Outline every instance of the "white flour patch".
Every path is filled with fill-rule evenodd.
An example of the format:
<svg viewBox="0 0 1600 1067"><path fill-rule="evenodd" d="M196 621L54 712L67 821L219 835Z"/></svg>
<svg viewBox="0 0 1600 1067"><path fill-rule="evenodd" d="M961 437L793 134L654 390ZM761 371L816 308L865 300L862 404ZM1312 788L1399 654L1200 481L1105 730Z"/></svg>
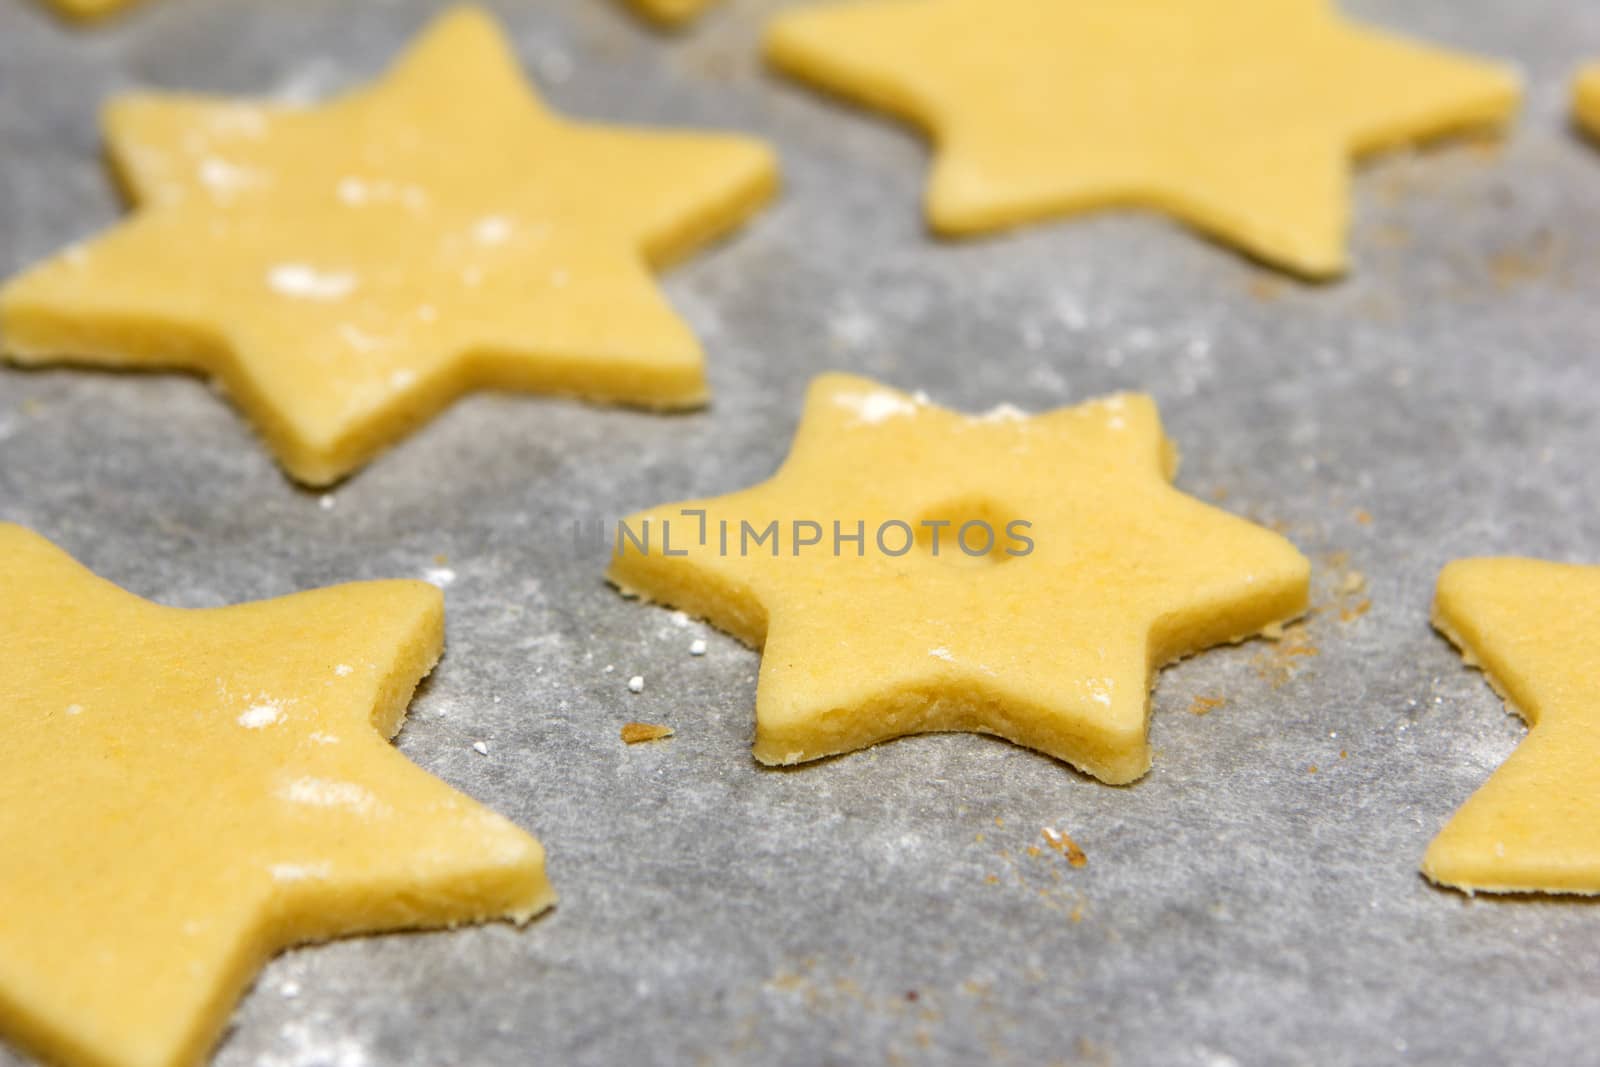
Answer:
<svg viewBox="0 0 1600 1067"><path fill-rule="evenodd" d="M248 729L259 730L277 724L284 719L282 704L276 701L262 701L254 704L237 717L237 723Z"/></svg>
<svg viewBox="0 0 1600 1067"><path fill-rule="evenodd" d="M325 808L341 808L366 817L382 813L387 810L370 791L355 783L311 777L302 777L291 780L279 789L278 795L288 802L305 806Z"/></svg>
<svg viewBox="0 0 1600 1067"><path fill-rule="evenodd" d="M311 265L300 263L283 263L275 266L268 272L268 284L274 291L292 298L322 301L336 301L348 296L357 286L357 277L347 272L331 271L320 271Z"/></svg>
<svg viewBox="0 0 1600 1067"><path fill-rule="evenodd" d="M863 393L842 393L834 398L837 405L853 412L858 423L878 424L893 418L912 416L918 413L918 403L888 389Z"/></svg>
<svg viewBox="0 0 1600 1067"><path fill-rule="evenodd" d="M325 862L310 864L275 864L270 867L270 872L273 879L279 882L293 882L311 879L326 879L332 871L330 865Z"/></svg>

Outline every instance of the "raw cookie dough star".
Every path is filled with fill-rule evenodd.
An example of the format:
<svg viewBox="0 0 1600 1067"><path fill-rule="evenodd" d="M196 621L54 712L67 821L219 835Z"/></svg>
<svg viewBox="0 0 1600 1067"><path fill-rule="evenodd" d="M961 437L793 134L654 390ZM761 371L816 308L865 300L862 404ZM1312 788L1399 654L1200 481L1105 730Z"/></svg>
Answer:
<svg viewBox="0 0 1600 1067"><path fill-rule="evenodd" d="M1060 758L1110 783L1130 783L1150 767L1146 731L1153 674L1163 664L1213 645L1242 640L1305 610L1310 565L1287 540L1173 489L1176 455L1147 396L1119 396L1034 417L1004 407L981 417L960 415L855 376L827 375L813 383L791 454L771 481L724 497L656 508L624 520L608 576L624 592L687 610L762 650L754 756L766 764L791 764L857 749L896 736L929 731L986 731ZM641 551L639 531L655 537Z"/></svg>
<svg viewBox="0 0 1600 1067"><path fill-rule="evenodd" d="M1434 609L1434 625L1460 648L1468 663L1480 667L1493 687L1531 728L1527 737L1481 789L1472 795L1428 847L1421 869L1432 882L1470 892L1543 892L1600 894L1600 567L1511 558L1452 561L1440 575Z"/></svg>
<svg viewBox="0 0 1600 1067"><path fill-rule="evenodd" d="M713 4L717 0L629 0L633 8L659 24L666 26L679 26L691 20Z"/></svg>
<svg viewBox="0 0 1600 1067"><path fill-rule="evenodd" d="M131 6L137 0L47 0L56 10L73 19L88 20L99 18Z"/></svg>
<svg viewBox="0 0 1600 1067"><path fill-rule="evenodd" d="M532 96L493 21L470 7L447 13L377 85L312 110L169 96L137 96L116 101L106 116L112 156L140 211L111 232L27 272L0 290L0 329L10 357L27 364L70 360L124 367L186 367L215 375L232 392L295 479L321 486L347 474L468 389L489 387L562 393L656 408L692 407L706 399L701 346L658 291L649 271L731 227L771 193L777 172L769 149L745 138L578 125L550 113Z"/></svg>
<svg viewBox="0 0 1600 1067"><path fill-rule="evenodd" d="M94 576L43 539L19 527L0 524L0 980L0 1033L56 1063L99 1067L174 1067L199 1061L219 1036L234 1003L266 960L285 946L360 932L442 926L499 918L525 921L554 902L539 844L519 828L414 766L385 740L398 730L414 688L439 656L443 635L442 595L423 582L365 582L216 610L181 610L148 603Z"/></svg>
<svg viewBox="0 0 1600 1067"><path fill-rule="evenodd" d="M1577 120L1588 133L1596 139L1600 139L1600 64L1588 68L1581 72L1574 86L1574 113Z"/></svg>
<svg viewBox="0 0 1600 1067"><path fill-rule="evenodd" d="M1349 158L1450 131L1505 123L1519 98L1516 78L1501 67L1413 43L1345 21L1323 0L873 0L805 7L775 18L766 37L769 60L802 79L913 121L928 130L938 148L926 202L930 224L946 235L972 233L1095 208L1138 206L1164 211L1261 259L1316 279L1345 270Z"/></svg>

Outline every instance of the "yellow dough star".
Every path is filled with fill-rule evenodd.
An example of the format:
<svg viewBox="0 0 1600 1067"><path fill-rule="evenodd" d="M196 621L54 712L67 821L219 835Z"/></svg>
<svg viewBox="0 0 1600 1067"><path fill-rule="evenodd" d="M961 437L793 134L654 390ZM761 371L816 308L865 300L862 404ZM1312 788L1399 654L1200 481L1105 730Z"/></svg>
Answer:
<svg viewBox="0 0 1600 1067"><path fill-rule="evenodd" d="M1591 136L1600 139L1600 64L1588 68L1581 72L1575 84L1574 93L1574 113L1577 120Z"/></svg>
<svg viewBox="0 0 1600 1067"><path fill-rule="evenodd" d="M666 26L677 26L692 20L718 0L628 0L635 9L657 23Z"/></svg>
<svg viewBox="0 0 1600 1067"><path fill-rule="evenodd" d="M754 754L761 763L792 765L921 731L989 732L1064 760L1112 784L1133 781L1150 767L1146 731L1153 672L1174 659L1220 643L1242 640L1305 610L1310 565L1286 539L1179 493L1171 484L1177 459L1150 398L1129 394L1029 418L1009 407L968 417L851 375L827 375L813 383L791 454L771 481L724 497L652 509L620 524L609 577L621 590L697 614L762 651Z"/></svg>
<svg viewBox="0 0 1600 1067"><path fill-rule="evenodd" d="M411 764L385 740L398 730L414 688L439 656L443 633L442 597L429 585L407 581L361 583L215 610L181 610L148 603L92 575L38 535L0 523L0 949L0 1033L55 1063L101 1067L177 1067L200 1060L218 1037L235 1001L270 955L289 945L361 932L451 925L496 918L524 921L553 903L540 846L530 835Z"/></svg>
<svg viewBox="0 0 1600 1067"><path fill-rule="evenodd" d="M106 117L111 154L140 210L110 233L35 268L0 289L0 327L7 352L20 363L76 361L124 367L184 367L212 374L233 394L294 478L313 485L342 477L466 390L486 387L555 392L658 408L694 406L706 398L701 346L656 288L649 270L732 226L773 191L776 170L770 150L749 139L581 125L547 112L530 93L500 33L487 16L471 8L448 12L378 84L313 110L168 96L137 96L113 102Z"/></svg>
<svg viewBox="0 0 1600 1067"><path fill-rule="evenodd" d="M99 18L133 5L137 0L47 0L56 10L73 19L88 20Z"/></svg>
<svg viewBox="0 0 1600 1067"><path fill-rule="evenodd" d="M1472 892L1539 892L1600 894L1600 568L1523 559L1465 559L1448 564L1439 578L1433 622L1485 676L1509 706L1526 721L1531 731L1513 754L1462 807L1429 846L1421 868L1436 883Z"/></svg>
<svg viewBox="0 0 1600 1067"><path fill-rule="evenodd" d="M1461 128L1503 124L1517 105L1518 81L1504 69L1348 23L1322 0L873 0L805 7L775 18L767 36L767 55L777 66L824 88L911 120L930 132L938 153L925 204L932 227L945 234L973 233L1095 208L1137 206L1162 210L1261 259L1313 278L1332 276L1346 268L1349 158Z"/></svg>

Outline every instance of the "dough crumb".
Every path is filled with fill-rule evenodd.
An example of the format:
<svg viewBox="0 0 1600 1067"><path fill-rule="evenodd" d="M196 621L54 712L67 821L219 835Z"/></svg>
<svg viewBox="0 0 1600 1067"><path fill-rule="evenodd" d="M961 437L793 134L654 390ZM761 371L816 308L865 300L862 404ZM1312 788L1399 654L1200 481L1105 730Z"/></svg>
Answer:
<svg viewBox="0 0 1600 1067"><path fill-rule="evenodd" d="M1226 701L1221 697L1196 696L1189 709L1190 713L1199 716L1203 716L1224 705Z"/></svg>
<svg viewBox="0 0 1600 1067"><path fill-rule="evenodd" d="M1081 868L1087 865L1088 857L1066 832L1045 826L1042 830L1042 835L1051 848L1065 857L1069 865L1074 868Z"/></svg>
<svg viewBox="0 0 1600 1067"><path fill-rule="evenodd" d="M628 722L621 727L620 736L623 742L630 745L664 739L673 736L675 732L673 728L664 725L636 722Z"/></svg>

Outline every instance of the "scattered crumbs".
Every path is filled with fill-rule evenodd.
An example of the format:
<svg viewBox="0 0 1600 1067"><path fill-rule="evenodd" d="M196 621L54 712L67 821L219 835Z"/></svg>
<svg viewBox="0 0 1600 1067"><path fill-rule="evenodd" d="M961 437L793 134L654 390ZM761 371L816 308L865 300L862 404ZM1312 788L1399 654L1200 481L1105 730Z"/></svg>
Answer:
<svg viewBox="0 0 1600 1067"><path fill-rule="evenodd" d="M630 745L660 740L673 736L675 732L673 728L663 725L638 722L628 722L621 727L620 736L623 742Z"/></svg>
<svg viewBox="0 0 1600 1067"><path fill-rule="evenodd" d="M1082 904L1078 903L1073 906L1069 915L1070 922L1076 923L1081 923L1084 917L1084 910Z"/></svg>
<svg viewBox="0 0 1600 1067"><path fill-rule="evenodd" d="M1271 683L1274 688L1281 687L1293 678L1305 659L1320 655L1320 648L1311 641L1309 631L1304 621L1269 628L1276 633L1264 633L1273 643L1258 653L1251 662L1259 678Z"/></svg>
<svg viewBox="0 0 1600 1067"><path fill-rule="evenodd" d="M991 873L985 876L985 880L986 884L994 885L999 883L999 879L997 875Z"/></svg>
<svg viewBox="0 0 1600 1067"><path fill-rule="evenodd" d="M1189 708L1190 713L1197 716L1203 716L1224 705L1226 701L1221 697L1210 697L1197 695L1193 700Z"/></svg>
<svg viewBox="0 0 1600 1067"><path fill-rule="evenodd" d="M334 675L341 677L347 677L353 672L353 668L347 664L339 664L334 669Z"/></svg>
<svg viewBox="0 0 1600 1067"><path fill-rule="evenodd" d="M1366 578L1358 571L1351 571L1346 573L1340 585L1341 594L1348 595L1361 592L1366 586Z"/></svg>
<svg viewBox="0 0 1600 1067"><path fill-rule="evenodd" d="M487 756L489 753L488 744L482 740L473 742L472 747L474 751L483 756Z"/></svg>
<svg viewBox="0 0 1600 1067"><path fill-rule="evenodd" d="M442 589L453 583L457 576L455 571L447 567L428 568L424 573L424 580Z"/></svg>
<svg viewBox="0 0 1600 1067"><path fill-rule="evenodd" d="M974 839L976 843L984 843L986 839L986 835L982 833L976 833Z"/></svg>
<svg viewBox="0 0 1600 1067"><path fill-rule="evenodd" d="M644 678L640 675L635 675L630 677L627 683L627 687L630 692L637 694L642 692L644 688Z"/></svg>
<svg viewBox="0 0 1600 1067"><path fill-rule="evenodd" d="M1043 827L1041 833L1048 845L1057 852L1065 857L1072 868L1081 868L1087 865L1088 857L1066 832L1049 827Z"/></svg>
<svg viewBox="0 0 1600 1067"><path fill-rule="evenodd" d="M322 510L332 510L335 506L336 500L333 494L324 494L319 497L318 504Z"/></svg>
<svg viewBox="0 0 1600 1067"><path fill-rule="evenodd" d="M993 821L994 821L994 825L998 828L1003 828L1004 824L1004 821L1002 817L996 816Z"/></svg>
<svg viewBox="0 0 1600 1067"><path fill-rule="evenodd" d="M1318 768L1316 764L1310 764L1307 769L1307 773L1314 774L1318 773Z"/></svg>
<svg viewBox="0 0 1600 1067"><path fill-rule="evenodd" d="M1372 525L1373 517L1366 509L1358 508L1353 515L1354 521L1358 524L1364 526Z"/></svg>
<svg viewBox="0 0 1600 1067"><path fill-rule="evenodd" d="M1029 845L1026 849L1027 855L1031 857L1036 858L1042 855L1041 849L1035 845Z"/></svg>
<svg viewBox="0 0 1600 1067"><path fill-rule="evenodd" d="M603 673L609 674L614 672L615 668L613 664L607 664L603 669Z"/></svg>
<svg viewBox="0 0 1600 1067"><path fill-rule="evenodd" d="M707 644L705 640L701 639L696 639L689 645L689 652L691 656L702 656L706 654L707 650Z"/></svg>

